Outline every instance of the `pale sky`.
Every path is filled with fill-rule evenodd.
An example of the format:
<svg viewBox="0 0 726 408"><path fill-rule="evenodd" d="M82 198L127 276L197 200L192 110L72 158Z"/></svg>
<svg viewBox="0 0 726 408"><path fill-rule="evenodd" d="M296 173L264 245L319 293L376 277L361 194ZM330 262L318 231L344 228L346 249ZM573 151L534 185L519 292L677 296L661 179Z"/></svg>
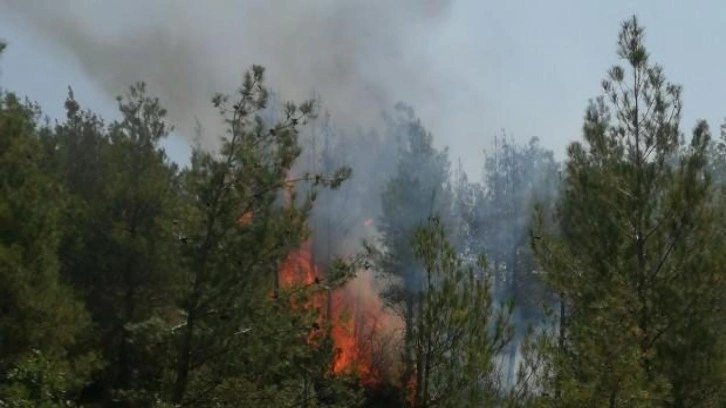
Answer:
<svg viewBox="0 0 726 408"><path fill-rule="evenodd" d="M580 138L581 119L588 99L598 95L606 70L617 61L615 48L620 22L635 13L646 28L646 44L653 60L663 65L668 79L683 86L683 130L689 133L698 118L707 119L715 132L726 116L726 1L621 1L570 0L514 1L455 0L434 24L419 15L413 25L403 7L384 23L390 32L374 41L389 41L399 23L408 36L395 49L357 54L369 57L362 72L371 80L385 85L384 93L413 105L423 122L433 132L437 144L450 146L453 160L461 157L470 176L479 177L483 148L490 147L493 136L503 129L522 141L536 135L561 158L567 142ZM10 45L0 60L0 86L37 100L50 117L60 117L67 88L71 84L80 102L109 119L116 117L114 95L124 91L102 84L97 68L78 56L84 52L64 45L46 25L56 9L43 0L0 0L0 36ZM249 34L241 43L223 39L226 27L234 27L234 13L245 14L246 7L261 7L259 0L209 0L210 7L188 0L189 9L165 14L169 1L107 1L59 0L91 34L111 23L134 32L140 13L149 8L159 11L156 24L169 24L170 38L195 43L192 61L208 54L214 61L205 75L219 75L213 67L221 66L219 76L231 77L224 57L235 47L245 48L276 47L291 38L269 39L274 33L258 37ZM295 24L302 11L285 7L282 0L266 0L265 8L280 1L279 20L269 24L283 26ZM181 137L170 143L170 154L177 160L185 161L187 141ZM254 62L257 56L244 54L244 58L228 59L236 73ZM336 3L336 9L345 9L346 0L309 0L319 6L313 10L325 10L324 4ZM365 35L376 30L376 23L361 24L351 35ZM296 61L305 65L307 56L297 55L284 63L294 70ZM312 84L306 86L318 89L336 89L346 84ZM338 95L330 99L339 107L354 99ZM346 44L376 47L380 43L357 40ZM148 80L153 90L153 74L146 78L141 68L138 80ZM376 15L385 17L385 6L377 2ZM167 16L186 12L187 19L171 20ZM216 8L216 14L204 14L200 7ZM388 63L396 68L388 79L385 74ZM214 24L220 13L230 21ZM326 44L336 45L337 38L328 38ZM281 61L277 59L260 55L260 60ZM342 13L325 17L329 23ZM36 12L46 17L34 21ZM273 74L269 83L274 86L277 80ZM199 95L204 104L210 95ZM328 55L317 58L328 62ZM135 5L120 8L120 3ZM210 81L215 85L228 82ZM288 31L279 35L295 35Z"/></svg>

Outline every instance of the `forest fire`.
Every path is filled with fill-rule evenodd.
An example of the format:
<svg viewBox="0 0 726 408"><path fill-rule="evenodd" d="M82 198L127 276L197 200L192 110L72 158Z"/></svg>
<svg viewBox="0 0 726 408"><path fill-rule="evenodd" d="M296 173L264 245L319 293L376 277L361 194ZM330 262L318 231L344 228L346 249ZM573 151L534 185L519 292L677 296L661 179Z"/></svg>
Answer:
<svg viewBox="0 0 726 408"><path fill-rule="evenodd" d="M288 287L294 285L310 285L314 283L318 273L316 268L311 261L310 252L310 241L305 241L301 247L289 253L287 257L279 269L279 282L281 287Z"/></svg>
<svg viewBox="0 0 726 408"><path fill-rule="evenodd" d="M374 384L388 376L384 343L393 338L395 329L402 327L400 321L385 311L374 284L373 275L368 271L359 271L356 277L331 293L329 299L330 304L326 305L325 293L321 292L316 294L307 306L318 309L321 320L325 318L323 311L327 309L329 313L330 334L335 348L331 371L336 374L357 374L362 384ZM306 241L297 249L290 253L279 269L279 282L281 287L289 287L293 285L313 285L323 280L319 269L313 262L310 247L310 241Z"/></svg>

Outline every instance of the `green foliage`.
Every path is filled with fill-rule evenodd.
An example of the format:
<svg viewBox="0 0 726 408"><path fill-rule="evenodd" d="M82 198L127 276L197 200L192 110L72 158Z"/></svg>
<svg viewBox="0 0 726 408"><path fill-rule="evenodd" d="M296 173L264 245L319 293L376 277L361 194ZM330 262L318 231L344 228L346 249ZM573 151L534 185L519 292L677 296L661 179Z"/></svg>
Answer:
<svg viewBox="0 0 726 408"><path fill-rule="evenodd" d="M718 139L714 139L709 147L709 159L708 163L709 173L711 174L713 183L716 188L716 198L721 199L726 191L726 121L721 125L720 132L720 136Z"/></svg>
<svg viewBox="0 0 726 408"><path fill-rule="evenodd" d="M100 339L105 360L110 363L99 379L103 384L103 395L96 398L130 401L149 401L160 392L160 362L165 359L164 345L174 320L172 306L178 280L178 250L172 228L178 205L175 166L169 162L159 144L171 130L164 121L166 112L155 98L148 97L143 82L131 87L126 96L117 98L122 118L106 127L98 117L89 112L82 112L71 91L65 104L67 113L66 121L56 127L54 134L44 139L48 171L54 173L72 195L72 206L63 214L66 218L61 260L63 274L81 290L91 308L95 329L93 338Z"/></svg>
<svg viewBox="0 0 726 408"><path fill-rule="evenodd" d="M513 333L509 320L511 313L511 304L498 307L493 304L486 261L482 256L476 267L466 266L447 239L443 226L437 218L432 218L425 227L417 231L413 251L423 265L422 288L411 333L415 359L415 386L412 405L416 407L436 406L449 407L471 407L488 406L496 401L501 392L500 375L495 359L506 347Z"/></svg>
<svg viewBox="0 0 726 408"><path fill-rule="evenodd" d="M551 152L540 146L538 138L533 138L526 144L517 144L505 136L495 138L494 149L486 154L482 183L470 183L461 170L455 185L455 206L459 226L455 229L457 249L471 259L479 253L486 253L493 275L493 296L497 299L508 299L514 302L513 319L515 334L508 351L507 376L509 382L515 380L519 347L527 325L541 323L543 303L549 303L551 295L545 283L537 272L536 261L528 239L535 202L549 207L554 204L558 181L557 174L558 167Z"/></svg>
<svg viewBox="0 0 726 408"><path fill-rule="evenodd" d="M389 129L399 140L399 146L396 173L386 185L382 198L383 215L380 228L387 251L391 254L388 270L403 280L404 291L414 293L421 289L417 287L418 277L412 262L414 257L411 246L411 240L419 227L425 224L427 218L435 213L441 213L448 217L447 208L450 204L450 193L448 184L449 170L448 151L438 151L432 144L432 136L415 117L412 109L399 104L395 110L400 114L395 120L389 119Z"/></svg>
<svg viewBox="0 0 726 408"><path fill-rule="evenodd" d="M55 358L44 355L42 351L35 349L15 363L5 376L4 383L0 388L0 407L66 407L74 405L74 391L80 390L87 380L87 375L90 371L99 368L95 355L91 354L72 360Z"/></svg>
<svg viewBox="0 0 726 408"><path fill-rule="evenodd" d="M229 136L224 138L219 156L195 149L190 167L181 174L181 182L185 204L178 231L187 284L179 291L180 327L175 332L176 354L172 375L171 401L203 405L244 400L255 405L281 406L309 397L312 381L323 377L331 360L331 349L323 342L309 342L308 333L315 327L316 311L291 309L290 304L306 304L314 293L323 287L283 289L278 282L278 268L289 252L299 247L308 234L305 221L313 203L314 191L298 202L290 170L301 150L298 144L298 129L313 113L311 103L285 105L282 121L272 125L264 122L259 112L267 106L268 92L263 85L264 71L256 65L246 77L232 104L231 97L219 95L213 99L229 128ZM338 170L331 179L311 176L319 184L335 187L349 174L348 170ZM285 191L289 192L288 198L280 194Z"/></svg>
<svg viewBox="0 0 726 408"><path fill-rule="evenodd" d="M483 183L469 183L462 171L452 185L447 149L439 150L410 107L398 104L381 137L375 132L335 139L327 119L323 125L323 154L317 158L315 129L305 156L302 128L317 116L314 102L276 104L265 86L265 69L253 65L235 94L213 96L226 130L215 152L194 148L189 166L180 170L161 147L172 129L160 102L139 82L118 99L119 119L108 124L79 104L69 89L64 121L42 125L40 109L10 93L0 92L0 407L135 406L264 407L442 406L571 407L717 407L726 404L726 277L722 269L726 259L726 126L714 141L705 122L699 122L687 143L680 130L681 88L667 82L660 67L651 63L643 44L644 32L634 17L623 24L617 47L624 66L613 66L603 84L604 95L592 102L585 113L582 141L570 144L557 207L551 209L557 164L534 138L526 147L505 142L486 158ZM381 269L390 280L385 299L406 321L402 361L384 361L389 367L404 366L403 380L370 384L352 375L332 374L334 346L325 312L331 292L347 282L368 258L333 258L374 233L382 235ZM513 324L543 316L550 325L518 337ZM280 276L323 266L327 273L284 283ZM529 248L524 247L533 198L541 202ZM536 309L547 294L544 314ZM502 297L518 302L498 305ZM290 256L302 253L299 265Z"/></svg>
<svg viewBox="0 0 726 408"><path fill-rule="evenodd" d="M84 355L75 352L74 347L80 336L89 326L88 316L70 288L59 277L59 262L57 253L61 236L58 224L63 207L67 205L66 195L61 187L41 171L38 165L42 154L37 135L36 123L40 113L36 106L21 103L14 94L3 94L0 103L0 381L0 400L12 406L46 406L63 401L83 383L94 367L92 354Z"/></svg>
<svg viewBox="0 0 726 408"><path fill-rule="evenodd" d="M487 155L484 167L484 190L476 202L477 206L468 223L471 227L473 238L478 245L474 250L479 252L486 251L493 268L495 276L495 292L497 297L510 297L524 311L526 316L537 315L545 296L541 280L533 272L535 268L532 253L529 247L528 236L535 202L545 205L553 203L557 189L557 165L553 157L553 153L541 147L537 138L532 138L527 144L517 145L505 138L496 140L494 151Z"/></svg>
<svg viewBox="0 0 726 408"><path fill-rule="evenodd" d="M406 330L404 352L404 377L411 377L413 363L411 330L419 296L422 289L423 275L415 260L415 255L411 244L417 229L424 225L428 217L435 213L442 214L444 221L450 220L450 210L452 202L451 191L448 181L450 164L447 150L440 151L432 146L432 136L415 116L412 108L400 104L396 106L397 117L388 119L388 132L392 134L388 139L397 140L399 145L395 174L386 184L382 197L382 215L379 228L386 254L382 257L381 267L391 278L392 282L383 295L390 304L400 311L405 320Z"/></svg>
<svg viewBox="0 0 726 408"><path fill-rule="evenodd" d="M350 174L350 168L336 168L330 176L306 175L299 180L289 179L289 172L300 152L296 129L313 114L311 103L284 106L284 121L269 127L256 112L266 108L267 92L262 85L263 69L254 66L239 92L237 104L231 105L224 95L213 98L231 131L218 155L195 149L190 167L180 173L159 145L171 130L164 120L166 113L157 99L147 96L144 83L133 85L125 96L118 99L121 119L108 125L90 111L82 111L71 90L66 103L67 119L52 129L35 130L36 110L20 105L11 94L3 108L3 174L9 182L2 208L4 236L3 257L15 270L25 263L37 268L37 278L4 274L5 306L11 313L4 335L2 372L7 374L5 388L13 403L55 403L84 387L76 399L84 403L132 406L184 401L199 406L219 404L236 406L241 402L278 406L306 400L354 401L358 391L328 373L333 349L315 310L291 307L308 302L321 287L279 288L276 275L280 262L307 237L306 219L316 192L312 191L299 204L292 186L296 181L307 181L314 187L338 188ZM90 369L99 367L93 359L65 360L65 344L84 350L100 349L106 366L89 381ZM81 293L91 312L92 326L69 290L59 284L58 272ZM346 278L345 273L327 284L341 284ZM53 325L29 325L31 321L53 321ZM318 331L314 344L308 341L311 331ZM288 205L281 192L291 192Z"/></svg>
<svg viewBox="0 0 726 408"><path fill-rule="evenodd" d="M698 123L687 146L679 133L680 87L667 83L659 66L650 64L643 43L643 31L635 18L624 22L620 36L618 54L628 67L613 66L603 84L605 95L592 103L585 114L584 141L570 144L564 183L558 209L560 236L533 241L552 288L563 296L559 323L562 330L552 357L555 368L554 397L564 406L602 405L617 406L697 406L721 387L723 373L716 373L719 304L723 291L723 273L719 266L723 240L716 226L717 214L710 198L710 178L706 170L706 154L710 138L706 123Z"/></svg>

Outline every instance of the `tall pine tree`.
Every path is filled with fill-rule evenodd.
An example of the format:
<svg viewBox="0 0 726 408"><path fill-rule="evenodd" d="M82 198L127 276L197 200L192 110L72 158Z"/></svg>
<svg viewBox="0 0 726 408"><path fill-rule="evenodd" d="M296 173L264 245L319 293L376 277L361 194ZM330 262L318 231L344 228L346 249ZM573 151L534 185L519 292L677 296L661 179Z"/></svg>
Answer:
<svg viewBox="0 0 726 408"><path fill-rule="evenodd" d="M95 366L93 354L76 348L79 340L90 326L89 317L73 290L60 276L60 264L57 253L61 238L60 220L62 211L69 204L68 197L61 185L53 180L42 168L43 154L39 136L42 129L39 125L40 111L36 106L21 102L14 93L1 92L0 97L0 404L21 407L43 407L64 406L85 383Z"/></svg>
<svg viewBox="0 0 726 408"><path fill-rule="evenodd" d="M548 236L532 241L549 282L562 299L559 342L550 358L555 368L551 393L559 406L704 406L723 384L723 373L717 372L721 357L717 341L717 326L724 287L722 232L715 227L718 213L713 204L706 155L710 137L706 123L700 122L687 145L680 132L681 88L666 81L661 67L651 63L643 43L644 31L635 17L623 23L618 42L618 54L625 66L614 66L602 84L605 93L588 107L583 128L584 141L570 144L557 217L560 236Z"/></svg>
<svg viewBox="0 0 726 408"><path fill-rule="evenodd" d="M486 259L481 256L476 266L467 264L450 243L441 221L433 216L425 225L416 231L412 246L417 262L422 268L422 287L416 303L416 313L409 328L410 344L413 351L413 368L412 391L410 407L472 407L491 406L500 400L502 389L501 376L496 358L502 353L511 339L513 329L510 323L511 307L497 307L492 296L491 280Z"/></svg>
<svg viewBox="0 0 726 408"><path fill-rule="evenodd" d="M166 337L173 322L171 317L178 274L178 250L172 228L173 216L177 210L176 166L170 162L160 144L172 129L165 122L166 113L157 99L147 95L145 85L141 83L131 86L126 96L117 98L122 118L106 127L97 116L80 108L71 91L66 102L66 120L57 126L53 135L44 139L49 167L72 195L73 206L65 214L63 247L60 253L64 275L82 291L95 323L95 336L103 352L107 364L94 389L99 391L84 396L91 401L114 401L123 405L153 401L160 395L165 345L162 339Z"/></svg>
<svg viewBox="0 0 726 408"><path fill-rule="evenodd" d="M384 295L396 308L400 308L406 327L404 351L404 376L412 376L413 360L411 331L414 325L414 318L424 282L422 269L417 266L411 243L417 230L425 224L427 219L435 214L440 214L443 222L449 221L451 212L452 196L449 180L450 166L447 150L440 151L433 146L433 137L415 116L412 108L400 104L396 106L397 117L388 119L388 132L394 134L389 139L397 139L399 146L396 172L386 185L382 197L382 215L379 227L386 252L385 261L382 265L385 271L392 279L392 283Z"/></svg>
<svg viewBox="0 0 726 408"><path fill-rule="evenodd" d="M279 282L279 269L289 252L297 249L308 236L306 221L314 199L314 191L299 199L290 170L301 152L298 142L298 130L313 113L313 103L287 104L278 123L266 123L261 114L268 104L268 93L264 83L264 68L253 65L237 93L231 96L216 95L214 102L226 123L228 131L219 154L195 149L190 167L182 173L182 189L185 202L177 230L185 274L178 298L179 323L174 330L175 357L170 370L168 399L175 404L190 404L196 406L309 406L321 394L331 392L327 378L333 350L323 340L310 342L311 333L322 329L316 321L319 311L290 306L310 303L312 294L324 291L323 282L288 290ZM330 177L303 176L299 179L336 188L350 172L342 167Z"/></svg>

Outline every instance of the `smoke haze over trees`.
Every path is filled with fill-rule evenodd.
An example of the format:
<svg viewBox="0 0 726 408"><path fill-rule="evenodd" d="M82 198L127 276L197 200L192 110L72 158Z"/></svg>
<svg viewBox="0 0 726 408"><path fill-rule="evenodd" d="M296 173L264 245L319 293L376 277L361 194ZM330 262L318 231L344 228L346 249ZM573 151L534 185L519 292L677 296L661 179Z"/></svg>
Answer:
<svg viewBox="0 0 726 408"><path fill-rule="evenodd" d="M422 39L433 39L430 28L445 22L452 4L452 0L352 1L315 0L302 3L294 0L238 2L227 1L202 3L193 0L148 2L134 1L110 4L45 0L30 2L10 0L0 8L27 22L29 29L51 38L57 47L74 55L85 72L106 92L115 97L131 83L141 80L146 81L168 109L170 118L184 137L192 140L197 119L207 128L219 130L216 114L206 101L216 92L236 86L240 77L239 68L253 61L269 68L268 75L275 80L274 89L283 90L285 99L308 100L314 92L323 96L336 122L351 126L365 126L380 120L381 112L401 99L424 102L444 97L445 75L426 68L433 62ZM202 137L204 147L217 147L213 132ZM118 15L133 17L133 27L118 23Z"/></svg>
<svg viewBox="0 0 726 408"><path fill-rule="evenodd" d="M68 91L62 120L45 121L40 106L0 87L0 407L116 406L121 407L462 407L501 406L716 407L726 405L726 296L725 247L726 130L714 138L707 123L681 124L681 87L670 82L646 49L645 32L635 16L622 22L614 68L609 69L600 94L586 107L581 137L569 145L562 163L535 137L522 144L503 133L481 157L481 174L469 174L446 147L440 147L422 114L447 97L445 75L426 65L427 52L408 41L447 21L453 1L341 2L319 0L308 4L283 1L293 19L272 18L281 5L258 1L232 14L227 3L158 2L148 7L140 30L91 26L78 13L86 13L67 3L10 1L4 7L76 55L84 70L110 94L126 88L117 99L118 117L108 122ZM154 24L161 20L187 21L218 18L218 35L233 32L241 38L238 50L220 49L222 43L204 42L191 25ZM192 150L187 163L175 163L163 146L175 132L187 136ZM113 13L129 13L138 8L133 3L113 5ZM467 132L477 132L477 122L466 122Z"/></svg>

